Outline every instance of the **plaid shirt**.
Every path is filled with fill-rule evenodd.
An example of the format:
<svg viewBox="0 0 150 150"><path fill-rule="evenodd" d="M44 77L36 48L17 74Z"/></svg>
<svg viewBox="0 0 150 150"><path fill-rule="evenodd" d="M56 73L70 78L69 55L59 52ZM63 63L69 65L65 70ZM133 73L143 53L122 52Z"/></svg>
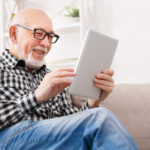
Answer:
<svg viewBox="0 0 150 150"><path fill-rule="evenodd" d="M89 104L85 103L80 110L74 106L72 104L65 90L62 91L53 98L41 104L38 104L34 92L44 77L46 73L50 72L50 70L46 69L45 65L31 73L28 72L24 61L18 59L10 54L8 50L5 50L0 58L0 130L6 127L11 126L23 120L31 120L35 121L45 119L63 116L75 113L76 112L88 109L88 105Z"/></svg>

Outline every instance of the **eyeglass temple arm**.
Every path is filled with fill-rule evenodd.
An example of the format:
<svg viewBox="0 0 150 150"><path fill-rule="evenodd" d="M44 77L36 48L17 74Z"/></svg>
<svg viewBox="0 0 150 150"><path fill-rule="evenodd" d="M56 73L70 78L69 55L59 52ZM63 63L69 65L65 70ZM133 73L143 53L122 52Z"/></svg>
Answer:
<svg viewBox="0 0 150 150"><path fill-rule="evenodd" d="M34 31L34 28L30 27L27 27L23 25L15 24L17 26L27 29Z"/></svg>

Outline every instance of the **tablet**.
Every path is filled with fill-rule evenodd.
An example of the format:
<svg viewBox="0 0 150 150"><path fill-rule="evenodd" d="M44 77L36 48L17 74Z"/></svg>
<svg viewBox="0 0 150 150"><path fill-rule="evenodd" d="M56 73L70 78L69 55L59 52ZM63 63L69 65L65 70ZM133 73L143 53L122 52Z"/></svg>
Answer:
<svg viewBox="0 0 150 150"><path fill-rule="evenodd" d="M75 68L75 71L77 75L73 78L73 81L68 90L69 94L78 96L90 98L95 99L99 99L101 91L100 89L93 84L93 78L94 80L96 74L100 72L104 69L109 68L112 62L113 58L118 42L117 40L113 38L100 33L93 30L93 29L89 29L85 37L79 58Z"/></svg>

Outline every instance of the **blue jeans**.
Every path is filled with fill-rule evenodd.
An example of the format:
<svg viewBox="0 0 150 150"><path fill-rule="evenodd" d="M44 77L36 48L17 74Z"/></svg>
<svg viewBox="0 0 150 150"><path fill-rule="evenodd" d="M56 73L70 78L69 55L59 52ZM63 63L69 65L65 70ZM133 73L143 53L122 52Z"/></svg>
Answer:
<svg viewBox="0 0 150 150"><path fill-rule="evenodd" d="M0 132L0 150L138 150L134 142L130 136L120 123L112 113L107 109L98 107L98 108L91 109L84 111L75 114L53 119L37 121L36 122L27 120L19 123L11 127L4 129Z"/></svg>

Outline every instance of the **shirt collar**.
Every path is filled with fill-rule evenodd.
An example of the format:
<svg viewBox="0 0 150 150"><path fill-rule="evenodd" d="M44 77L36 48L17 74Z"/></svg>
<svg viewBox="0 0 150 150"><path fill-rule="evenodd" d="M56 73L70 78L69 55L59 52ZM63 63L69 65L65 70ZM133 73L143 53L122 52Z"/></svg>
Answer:
<svg viewBox="0 0 150 150"><path fill-rule="evenodd" d="M21 59L19 59L14 56L13 56L10 54L8 49L5 49L2 54L2 58L5 63L6 64L12 68L13 68L17 65L20 60Z"/></svg>

